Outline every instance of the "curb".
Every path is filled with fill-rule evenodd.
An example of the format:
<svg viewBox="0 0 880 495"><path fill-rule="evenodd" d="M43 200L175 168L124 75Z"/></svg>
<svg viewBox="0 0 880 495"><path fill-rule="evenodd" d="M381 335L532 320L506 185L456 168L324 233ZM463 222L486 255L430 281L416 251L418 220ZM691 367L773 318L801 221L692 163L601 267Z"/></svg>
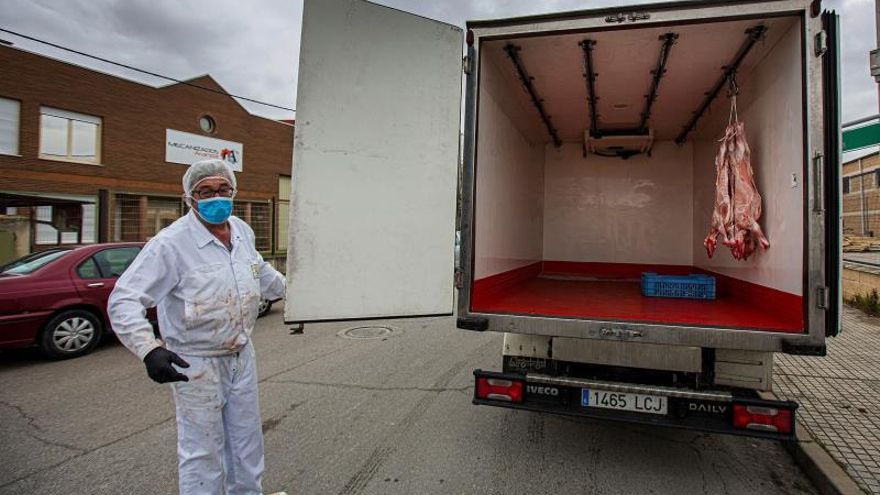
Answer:
<svg viewBox="0 0 880 495"><path fill-rule="evenodd" d="M865 493L846 472L819 443L815 441L808 431L800 421L796 421L796 430L798 439L794 441L783 442L784 448L790 453L794 460L814 485L818 491L824 495L864 495Z"/></svg>

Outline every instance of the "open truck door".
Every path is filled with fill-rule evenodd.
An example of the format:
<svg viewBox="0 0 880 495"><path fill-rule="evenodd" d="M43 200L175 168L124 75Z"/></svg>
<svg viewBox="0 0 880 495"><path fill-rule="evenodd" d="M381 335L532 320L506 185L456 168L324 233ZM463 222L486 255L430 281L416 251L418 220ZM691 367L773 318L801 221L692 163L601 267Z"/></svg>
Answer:
<svg viewBox="0 0 880 495"><path fill-rule="evenodd" d="M841 207L841 140L840 98L839 27L839 16L832 11L827 11L822 14L822 21L825 34L825 46L818 42L817 51L824 50L822 68L823 90L824 142L826 157L824 165L826 177L824 196L826 244L828 251L825 261L826 278L829 289L825 326L826 336L836 336L842 327L841 320Z"/></svg>
<svg viewBox="0 0 880 495"><path fill-rule="evenodd" d="M460 119L462 32L460 28L361 0L306 0L304 7L298 90L287 271L288 289L284 321L290 323L453 314L454 243Z"/></svg>

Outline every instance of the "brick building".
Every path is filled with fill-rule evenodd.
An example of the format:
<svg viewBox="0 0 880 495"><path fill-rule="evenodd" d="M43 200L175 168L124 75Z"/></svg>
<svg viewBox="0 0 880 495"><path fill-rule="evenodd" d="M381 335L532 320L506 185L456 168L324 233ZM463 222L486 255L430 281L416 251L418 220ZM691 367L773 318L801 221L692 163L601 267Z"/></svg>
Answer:
<svg viewBox="0 0 880 495"><path fill-rule="evenodd" d="M861 236L880 237L880 152L876 152L861 158L844 163L842 175L843 176L842 195L843 206L842 219L844 234L852 234Z"/></svg>
<svg viewBox="0 0 880 495"><path fill-rule="evenodd" d="M156 88L0 44L0 262L17 255L54 246L102 242L147 240L185 212L181 199L181 178L189 162L220 155L236 168L238 184L234 214L246 220L254 229L259 249L267 259L284 260L287 243L287 215L293 147L293 125L250 114L207 74L185 82L220 92L212 92L178 83Z"/></svg>

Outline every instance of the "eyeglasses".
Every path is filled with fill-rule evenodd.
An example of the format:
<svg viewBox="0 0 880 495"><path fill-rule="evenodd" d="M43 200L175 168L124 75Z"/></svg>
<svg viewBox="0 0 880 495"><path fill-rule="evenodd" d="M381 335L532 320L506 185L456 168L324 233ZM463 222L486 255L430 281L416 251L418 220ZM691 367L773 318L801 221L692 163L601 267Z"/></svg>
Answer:
<svg viewBox="0 0 880 495"><path fill-rule="evenodd" d="M219 196L222 197L233 197L235 193L235 189L228 187L222 187L218 189L205 188L193 191L193 195L199 199L208 199Z"/></svg>

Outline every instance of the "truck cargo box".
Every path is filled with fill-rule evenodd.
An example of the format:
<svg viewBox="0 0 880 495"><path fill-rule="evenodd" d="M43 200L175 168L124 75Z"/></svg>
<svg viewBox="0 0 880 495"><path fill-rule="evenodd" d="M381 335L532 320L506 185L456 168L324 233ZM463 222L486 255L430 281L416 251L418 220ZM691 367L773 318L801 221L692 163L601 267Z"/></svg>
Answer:
<svg viewBox="0 0 880 495"><path fill-rule="evenodd" d="M678 2L520 18L469 22L466 30L385 7L354 0L305 2L299 88L288 265L289 295L285 316L288 322L451 314L454 230L461 229L460 288L457 313L460 328L541 335L760 351L823 352L825 336L835 334L839 325L839 150L835 18L807 0ZM763 211L759 221L771 245L737 261L723 245L710 259L702 243L709 231L715 193L715 156L730 115L732 94L736 94L738 118L744 122ZM645 297L639 283L644 273L663 275L703 274L714 278L714 300Z"/></svg>
<svg viewBox="0 0 880 495"><path fill-rule="evenodd" d="M666 22L653 6L615 16L606 11L580 17L553 17L468 23L476 38L473 157L465 157L464 288L459 308L461 326L521 333L779 350L806 336L803 341L821 342L837 325L826 318L836 304L836 266L837 247L824 248L826 229L838 230L837 209L824 194L837 192L836 152L823 162L823 132L826 116L820 104L822 52L814 49L821 22L808 14L806 2L769 2L722 6L704 2L700 7L690 4ZM710 258L703 243L709 232L715 197L715 155L730 119L734 95L739 119L745 123L757 187L764 200L760 223L772 245L738 261L724 245ZM715 279L712 300L645 297L640 280L647 273L666 275L705 274ZM596 140L617 138L616 146L596 146Z"/></svg>

